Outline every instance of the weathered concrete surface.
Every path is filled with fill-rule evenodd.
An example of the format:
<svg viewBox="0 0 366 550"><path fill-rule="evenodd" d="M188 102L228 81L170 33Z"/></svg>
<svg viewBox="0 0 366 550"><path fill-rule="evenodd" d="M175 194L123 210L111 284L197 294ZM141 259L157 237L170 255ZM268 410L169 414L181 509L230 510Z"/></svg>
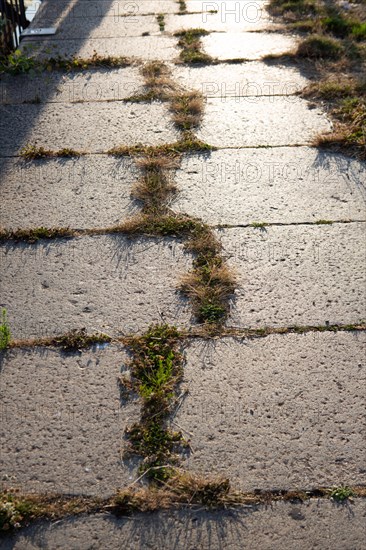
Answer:
<svg viewBox="0 0 366 550"><path fill-rule="evenodd" d="M211 14L206 12L199 14L175 15L167 15L165 18L166 23L164 31L171 32L193 28L201 28L207 31L229 32L232 33L239 32L268 30L268 28L280 28L280 25L273 23L270 18L268 13L260 6L254 2L248 2L239 17L235 15L224 17L222 13Z"/></svg>
<svg viewBox="0 0 366 550"><path fill-rule="evenodd" d="M225 0L225 2L217 1L209 2L205 0L186 0L187 12L202 12L209 15L211 10L215 10L224 18L228 20L240 17L242 21L255 17L258 14L254 8L257 7L257 10L261 9L263 11L269 0L256 0L255 3L250 0Z"/></svg>
<svg viewBox="0 0 366 550"><path fill-rule="evenodd" d="M50 19L55 20L67 16L71 18L101 18L108 17L115 18L124 17L131 18L146 14L163 13L176 13L179 8L177 3L173 0L134 0L133 2L109 0L47 0L41 4L34 20L36 24Z"/></svg>
<svg viewBox="0 0 366 550"><path fill-rule="evenodd" d="M264 97L248 98L242 97L239 102L236 97L222 100L218 98L208 98L205 108L202 125L197 134L202 140L219 147L301 145L310 143L317 134L330 131L332 126L322 111L317 108L310 109L307 101L297 97Z"/></svg>
<svg viewBox="0 0 366 550"><path fill-rule="evenodd" d="M34 39L25 38L22 42L22 48L26 48L26 52L40 59L45 59L59 55L68 57L75 56L83 58L91 58L95 53L100 56L120 56L134 58L144 60L153 60L158 59L162 61L170 61L178 57L179 52L176 46L178 39L168 36L160 36L143 36L124 38L98 38L87 40L80 39L60 40L46 40L42 41Z"/></svg>
<svg viewBox="0 0 366 550"><path fill-rule="evenodd" d="M30 144L53 150L58 150L66 147L86 152L104 152L115 146L142 143L148 145L156 145L177 140L179 133L174 130L166 106L158 102L147 104L108 102L104 103L84 102L68 104L33 104L0 106L0 133L4 136L1 142L0 156L18 155L23 146Z"/></svg>
<svg viewBox="0 0 366 550"><path fill-rule="evenodd" d="M139 70L136 66L117 69L103 69L71 73L55 72L37 75L19 75L15 77L7 75L0 76L0 103L5 104L32 103L43 102L53 103L90 101L102 101L121 100L141 92L144 82Z"/></svg>
<svg viewBox="0 0 366 550"><path fill-rule="evenodd" d="M186 302L182 300L176 288L182 275L189 269L191 263L188 255L183 253L181 245L172 240L139 239L131 240L120 235L86 237L70 240L60 240L50 243L45 241L35 245L1 245L0 250L2 273L1 285L2 295L2 305L7 308L13 338L25 338L64 333L72 328L86 327L90 332L101 331L113 335L147 330L149 324L163 322L183 326L189 322L191 312Z"/></svg>
<svg viewBox="0 0 366 550"><path fill-rule="evenodd" d="M179 191L173 205L174 210L198 217L210 224L227 224L238 225L256 222L287 223L312 222L322 220L366 220L366 169L364 165L354 160L339 155L318 151L309 147L291 148L226 150L214 151L209 155L194 155L186 156L176 174L176 180Z"/></svg>
<svg viewBox="0 0 366 550"><path fill-rule="evenodd" d="M82 17L75 15L71 12L65 17L64 15L55 21L54 18L49 17L47 18L41 14L36 16L31 27L46 27L55 26L57 30L55 34L46 38L51 41L56 40L67 40L75 38L93 39L100 38L125 37L141 36L145 32L152 34L159 32L159 26L156 20L156 17L152 15L123 17L118 16L114 17Z"/></svg>
<svg viewBox="0 0 366 550"><path fill-rule="evenodd" d="M275 335L255 340L229 339L193 342L187 350L187 361L183 376L190 390L175 418L177 424L190 433L193 452L184 465L189 470L209 474L214 471L230 478L235 486L242 490L295 488L304 489L320 486L363 484L366 467L364 444L366 432L364 387L366 380L364 361L365 334L353 333L311 333L304 335Z"/></svg>
<svg viewBox="0 0 366 550"><path fill-rule="evenodd" d="M122 347L114 345L88 352L67 354L51 349L15 350L9 351L3 356L1 366L0 391L2 406L2 420L0 429L1 451L0 458L2 481L5 486L18 487L24 492L38 492L104 495L114 494L116 487L129 485L137 476L136 462L123 458L124 440L124 431L127 425L139 420L140 405L137 401L121 402L118 384L121 367L127 362L127 356Z"/></svg>
<svg viewBox="0 0 366 550"><path fill-rule="evenodd" d="M293 37L281 34L260 32L244 33L213 33L202 38L203 49L209 55L215 58L222 60L237 58L241 58L249 60L253 60L262 58L270 54L275 55L283 54L293 50L296 46L297 42Z"/></svg>
<svg viewBox="0 0 366 550"><path fill-rule="evenodd" d="M236 65L230 64L211 65L200 67L183 66L174 68L173 77L187 89L197 89L206 97L217 97L223 100L232 97L237 98L249 96L265 96L290 95L301 90L308 84L308 80L299 73L295 68L284 66L270 66L257 61L252 61Z"/></svg>
<svg viewBox="0 0 366 550"><path fill-rule="evenodd" d="M365 318L365 276L366 272L365 241L365 223L360 223L326 225L269 227L264 229L230 229L218 231L224 247L224 254L228 256L230 265L237 272L238 284L235 302L232 306L228 324L235 326L248 327L337 324L358 322Z"/></svg>
<svg viewBox="0 0 366 550"><path fill-rule="evenodd" d="M139 210L138 205L130 196L132 186L139 176L139 172L130 159L124 158L118 159L102 155L92 155L74 159L40 160L29 162L16 158L0 159L0 190L1 194L0 213L1 227L9 229L16 229L20 227L55 227L90 228L111 226L124 221Z"/></svg>
<svg viewBox="0 0 366 550"><path fill-rule="evenodd" d="M360 550L364 549L366 504L365 500L357 500L353 503L340 506L328 501L313 500L303 504L293 503L276 503L271 506L234 511L207 512L202 510L191 510L140 515L129 518L117 519L111 516L101 515L86 516L71 520L66 520L52 524L39 524L7 536L3 541L3 550L37 550L41 548L49 548L53 550L63 550L67 547L82 550L103 548L108 540L108 549L119 550L123 547L127 550L169 550L173 549L232 550L241 549L282 550L286 548L292 550L303 549L342 550L349 548Z"/></svg>

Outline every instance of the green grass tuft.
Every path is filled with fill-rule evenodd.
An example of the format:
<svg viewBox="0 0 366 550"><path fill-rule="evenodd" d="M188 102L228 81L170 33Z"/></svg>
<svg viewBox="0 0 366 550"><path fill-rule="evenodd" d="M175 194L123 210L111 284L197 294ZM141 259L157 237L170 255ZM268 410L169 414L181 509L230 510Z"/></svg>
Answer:
<svg viewBox="0 0 366 550"><path fill-rule="evenodd" d="M10 342L11 337L11 333L9 325L7 319L7 312L5 308L3 308L2 311L1 315L0 332L0 350L3 350L7 348Z"/></svg>

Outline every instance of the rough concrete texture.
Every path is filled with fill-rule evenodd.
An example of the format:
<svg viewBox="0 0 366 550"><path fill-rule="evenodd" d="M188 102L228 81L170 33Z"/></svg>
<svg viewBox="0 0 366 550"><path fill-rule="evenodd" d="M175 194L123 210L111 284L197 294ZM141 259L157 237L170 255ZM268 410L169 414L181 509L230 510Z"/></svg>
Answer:
<svg viewBox="0 0 366 550"><path fill-rule="evenodd" d="M154 34L159 32L159 26L154 15L137 16L123 17L118 16L114 17L82 17L78 17L71 12L66 16L63 15L57 22L52 18L47 18L37 15L32 25L34 27L50 27L55 26L57 30L56 34L48 36L48 40L68 40L74 38L94 39L99 38L126 37L140 36L144 33Z"/></svg>
<svg viewBox="0 0 366 550"><path fill-rule="evenodd" d="M213 33L207 36L202 37L203 50L209 55L220 60L240 58L251 60L260 59L268 55L278 55L286 53L293 50L297 44L296 39L290 36L272 33L254 32L249 33L245 32L241 33Z"/></svg>
<svg viewBox="0 0 366 550"><path fill-rule="evenodd" d="M289 223L311 222L322 220L366 220L366 186L366 170L363 164L340 155L323 152L308 147L290 148L281 148L229 150L214 151L208 155L191 155L185 157L175 177L179 191L173 205L174 210L198 217L210 224L227 224L238 225L256 222Z"/></svg>
<svg viewBox="0 0 366 550"><path fill-rule="evenodd" d="M238 15L243 16L248 13L252 14L252 7L248 4L253 4L252 0L225 0L225 2L218 1L194 0L186 0L187 12L201 12L209 14L213 9L224 17L228 18L238 16ZM256 0L255 3L258 8L264 8L268 4L268 0Z"/></svg>
<svg viewBox="0 0 366 550"><path fill-rule="evenodd" d="M176 15L167 15L165 19L166 23L164 31L171 32L193 28L201 28L207 31L229 32L232 33L239 32L268 30L268 28L279 28L279 25L272 22L267 12L255 2L249 2L242 6L242 13L238 16L234 15L225 17L219 10L217 14L212 14L205 12L198 14Z"/></svg>
<svg viewBox="0 0 366 550"><path fill-rule="evenodd" d="M139 15L159 13L173 13L177 12L179 8L177 3L173 0L135 0L132 2L127 1L105 0L48 0L41 4L38 10L34 26L36 26L46 20L51 20L56 21L66 16L70 18L80 18L84 19L91 18L102 18L106 17L117 18L126 18L138 17Z"/></svg>
<svg viewBox="0 0 366 550"><path fill-rule="evenodd" d="M208 98L205 108L202 125L197 134L200 139L217 147L264 146L295 145L310 143L318 134L330 131L332 126L322 111L317 108L310 109L307 101L297 97L274 97L238 98L230 98L225 99Z"/></svg>
<svg viewBox="0 0 366 550"><path fill-rule="evenodd" d="M80 39L60 40L38 40L25 38L22 42L22 47L28 54L41 59L46 59L60 55L68 57L75 56L83 58L91 58L95 53L100 56L119 56L139 59L142 60L153 60L158 59L162 61L170 61L178 57L179 52L176 46L178 39L168 36L158 36L143 36L124 38L99 38L87 40Z"/></svg>
<svg viewBox="0 0 366 550"><path fill-rule="evenodd" d="M124 432L126 426L139 420L140 406L137 401L121 402L118 381L121 369L128 359L121 346L114 345L81 353L61 353L57 350L48 349L18 350L8 351L2 360L0 390L3 417L0 430L2 483L6 486L17 487L23 492L40 492L74 494L109 495L114 493L117 487L129 485L137 476L136 463L121 456L125 447Z"/></svg>
<svg viewBox="0 0 366 550"><path fill-rule="evenodd" d="M359 322L365 318L365 276L366 272L365 241L365 223L360 223L326 225L269 227L262 229L233 229L219 230L218 235L222 240L225 255L229 258L229 264L237 272L238 284L228 323L233 326L250 327L308 325L318 325Z"/></svg>
<svg viewBox="0 0 366 550"><path fill-rule="evenodd" d="M43 102L54 103L90 101L116 101L125 99L137 93L141 93L144 82L137 66L117 69L103 69L71 73L56 72L37 75L19 75L15 78L8 75L2 75L0 82L0 103L5 104L32 103Z"/></svg>
<svg viewBox="0 0 366 550"><path fill-rule="evenodd" d="M236 98L251 96L266 96L289 95L300 91L308 84L308 80L293 67L283 66L266 65L257 61L253 61L236 65L225 64L197 67L186 66L176 67L173 72L173 77L186 88L199 90L206 97L217 97L223 100L231 97Z"/></svg>
<svg viewBox="0 0 366 550"><path fill-rule="evenodd" d="M308 489L313 487L363 483L366 467L364 448L366 429L364 414L365 399L363 393L366 378L363 366L365 335L356 333L311 333L304 335L275 335L255 340L226 339L218 341L196 341L187 348L187 361L184 371L184 377L189 393L175 417L177 424L190 432L193 452L184 465L189 470L208 474L215 472L229 477L238 489L252 491L256 489Z"/></svg>
<svg viewBox="0 0 366 550"><path fill-rule="evenodd" d="M90 228L111 226L124 221L139 210L139 206L130 196L132 185L139 178L139 173L130 159L124 158L118 159L102 155L90 155L76 159L39 160L28 162L18 158L0 159L0 186L1 196L0 211L1 227L9 229L16 229L20 227L55 227Z"/></svg>
<svg viewBox="0 0 366 550"><path fill-rule="evenodd" d="M151 323L165 322L182 326L188 323L191 313L187 303L181 298L176 288L182 275L190 268L190 257L182 251L182 245L170 240L144 239L131 240L120 235L85 237L71 240L43 241L36 245L1 245L0 256L3 274L1 282L2 304L7 310L13 338L24 338L60 334L74 328L86 327L90 332L101 331L112 335L145 331Z"/></svg>
<svg viewBox="0 0 366 550"><path fill-rule="evenodd" d="M86 152L104 152L116 146L142 143L148 145L157 145L174 141L178 138L178 132L174 130L166 106L160 103L143 104L112 102L100 103L85 102L68 104L42 104L12 105L0 106L0 132L4 137L1 142L0 156L18 155L24 145L30 144L53 150L59 150L66 147Z"/></svg>
<svg viewBox="0 0 366 550"><path fill-rule="evenodd" d="M138 515L128 518L117 519L112 516L102 515L85 516L75 519L61 521L54 524L38 524L13 535L7 535L3 542L3 550L37 550L41 548L60 550L71 548L86 550L104 548L107 540L109 549L116 550L123 548L127 550L182 550L235 550L239 549L282 550L286 547L290 550L306 549L337 550L364 550L366 504L363 500L340 506L328 501L313 500L303 504L295 503L277 503L267 507L211 512L192 510Z"/></svg>

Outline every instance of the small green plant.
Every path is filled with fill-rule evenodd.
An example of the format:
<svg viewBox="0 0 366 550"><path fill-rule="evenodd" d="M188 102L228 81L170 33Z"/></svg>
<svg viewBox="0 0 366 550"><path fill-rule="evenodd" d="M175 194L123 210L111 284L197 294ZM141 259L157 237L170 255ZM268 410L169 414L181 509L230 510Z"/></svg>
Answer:
<svg viewBox="0 0 366 550"><path fill-rule="evenodd" d="M180 15L181 14L185 14L187 12L187 8L185 0L178 0L179 8Z"/></svg>
<svg viewBox="0 0 366 550"><path fill-rule="evenodd" d="M320 220L315 221L314 223L317 225L331 225L333 222L329 220L320 219Z"/></svg>
<svg viewBox="0 0 366 550"><path fill-rule="evenodd" d="M198 320L209 323L216 323L223 319L226 315L226 309L221 305L205 303L199 307L198 312Z"/></svg>
<svg viewBox="0 0 366 550"><path fill-rule="evenodd" d="M183 63L190 64L210 64L214 62L213 58L200 50L202 46L200 38L209 34L209 32L204 29L197 28L175 32L174 36L179 37L178 46L181 50L180 54L180 58Z"/></svg>
<svg viewBox="0 0 366 550"><path fill-rule="evenodd" d="M36 68L36 63L34 59L29 57L24 54L21 50L17 49L4 58L0 59L0 73L5 72L13 75L22 74L28 73Z"/></svg>
<svg viewBox="0 0 366 550"><path fill-rule="evenodd" d="M11 335L10 328L7 319L7 312L5 308L3 308L2 311L2 317L0 327L0 350L2 350L6 349L10 341Z"/></svg>
<svg viewBox="0 0 366 550"><path fill-rule="evenodd" d="M159 29L161 32L165 30L165 19L164 14L158 14L156 18L157 20L158 26L159 24Z"/></svg>
<svg viewBox="0 0 366 550"><path fill-rule="evenodd" d="M342 502L348 499L354 495L353 490L346 486L340 486L342 487L337 487L332 490L330 494L330 497L334 500L338 502Z"/></svg>
<svg viewBox="0 0 366 550"><path fill-rule="evenodd" d="M264 229L267 225L268 227L268 223L264 222L255 222L251 223L251 225L254 229L255 228Z"/></svg>

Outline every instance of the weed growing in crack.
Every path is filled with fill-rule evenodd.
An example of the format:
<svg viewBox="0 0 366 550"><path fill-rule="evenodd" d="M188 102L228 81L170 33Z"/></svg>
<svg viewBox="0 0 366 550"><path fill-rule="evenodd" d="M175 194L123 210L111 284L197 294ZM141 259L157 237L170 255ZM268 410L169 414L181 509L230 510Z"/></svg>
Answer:
<svg viewBox="0 0 366 550"><path fill-rule="evenodd" d="M85 153L69 148L65 148L55 151L46 149L42 146L38 147L36 145L28 144L21 149L20 154L21 157L27 160L43 159L52 158L66 158L79 157L85 154Z"/></svg>
<svg viewBox="0 0 366 550"><path fill-rule="evenodd" d="M126 101L137 102L152 101L154 100L165 101L169 100L176 87L175 83L171 80L171 71L163 62L157 61L152 61L142 66L141 73L144 78L146 91L140 94L134 95L126 99Z"/></svg>
<svg viewBox="0 0 366 550"><path fill-rule="evenodd" d="M179 350L179 344L181 336L176 328L166 325L153 325L143 336L130 338L127 344L133 355L130 366L131 378L128 383L128 388L137 392L142 400L141 421L126 429L126 434L129 444L127 452L142 456L144 460L140 467L140 473L145 475L150 481L160 482L168 479L171 474L171 467L179 462L178 452L188 446L180 432L172 431L167 423L172 407L176 400L176 391L182 377L183 369L183 358ZM121 376L120 383L125 386L125 379Z"/></svg>
<svg viewBox="0 0 366 550"><path fill-rule="evenodd" d="M47 228L43 226L29 229L19 229L14 231L8 230L0 230L0 242L3 242L7 240L12 240L16 242L25 242L31 244L35 243L42 239L69 238L73 237L76 233L74 231L67 228Z"/></svg>
<svg viewBox="0 0 366 550"><path fill-rule="evenodd" d="M184 14L187 13L187 8L185 0L177 0L179 5L179 12L180 14Z"/></svg>
<svg viewBox="0 0 366 550"><path fill-rule="evenodd" d="M148 146L140 144L132 146L117 146L107 151L107 154L114 156L140 156L157 157L162 156L179 157L182 153L197 152L204 152L216 150L216 147L210 145L201 141L189 132L185 132L181 140L173 143L160 145L161 146Z"/></svg>
<svg viewBox="0 0 366 550"><path fill-rule="evenodd" d="M159 213L166 210L165 205L169 197L175 194L176 190L176 186L171 182L168 174L159 168L159 166L154 163L147 167L145 167L144 174L140 180L134 184L131 192L132 197L142 202L143 206L143 212L148 214Z"/></svg>
<svg viewBox="0 0 366 550"><path fill-rule="evenodd" d="M65 351L78 351L89 348L97 344L102 344L111 342L111 337L101 333L99 333L88 335L86 329L82 328L83 329L75 329L70 331L64 335L52 338L50 338L50 344L54 346L59 347Z"/></svg>
<svg viewBox="0 0 366 550"><path fill-rule="evenodd" d="M173 121L178 128L183 131L188 131L198 127L202 119L204 102L203 101L203 97L201 93L194 91L187 93L178 93L171 97L170 109L173 114Z"/></svg>
<svg viewBox="0 0 366 550"><path fill-rule="evenodd" d="M165 18L164 14L158 14L156 18L159 26L159 29L162 33L165 29Z"/></svg>
<svg viewBox="0 0 366 550"><path fill-rule="evenodd" d="M0 58L0 73L8 73L14 75L35 72L50 71L54 70L77 71L90 69L107 67L116 68L131 66L135 61L126 57L114 56L102 56L94 52L90 58L69 57L57 56L42 60L38 60L33 57L28 56L19 50L17 50L8 56Z"/></svg>
<svg viewBox="0 0 366 550"><path fill-rule="evenodd" d="M352 489L348 487L343 486L339 487L336 487L330 491L330 497L334 500L338 502L343 502L353 496L354 496L354 493Z"/></svg>
<svg viewBox="0 0 366 550"><path fill-rule="evenodd" d="M180 57L181 62L188 64L211 64L215 62L213 58L202 51L202 44L200 38L209 34L210 33L204 29L197 29L192 29L175 32L174 36L179 38L178 46L181 50L179 58Z"/></svg>
<svg viewBox="0 0 366 550"><path fill-rule="evenodd" d="M3 308L1 313L0 334L0 351L6 349L8 346L10 342L11 337L11 333L7 318L7 312L5 308Z"/></svg>

